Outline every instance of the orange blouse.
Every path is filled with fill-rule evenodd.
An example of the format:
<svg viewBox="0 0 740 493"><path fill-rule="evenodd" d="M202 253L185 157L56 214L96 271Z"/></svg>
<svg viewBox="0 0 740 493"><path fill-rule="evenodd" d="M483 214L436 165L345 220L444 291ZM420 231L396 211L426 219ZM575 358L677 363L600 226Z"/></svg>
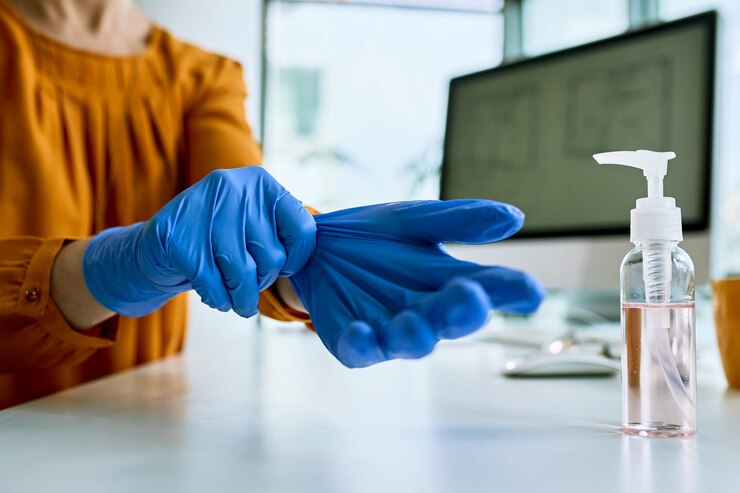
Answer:
<svg viewBox="0 0 740 493"><path fill-rule="evenodd" d="M93 235L105 228L147 220L173 196L214 169L260 164L261 154L246 122L244 105L246 93L239 63L177 40L162 28L154 27L146 49L137 55L120 57L100 55L63 45L29 28L5 2L0 0L0 273L0 409L179 352L183 347L186 325L186 296L180 295L155 312L139 319L116 317L88 331L75 331L68 325L49 296L51 266L64 241ZM300 320L277 300L269 289L261 294L261 313L282 320Z"/></svg>

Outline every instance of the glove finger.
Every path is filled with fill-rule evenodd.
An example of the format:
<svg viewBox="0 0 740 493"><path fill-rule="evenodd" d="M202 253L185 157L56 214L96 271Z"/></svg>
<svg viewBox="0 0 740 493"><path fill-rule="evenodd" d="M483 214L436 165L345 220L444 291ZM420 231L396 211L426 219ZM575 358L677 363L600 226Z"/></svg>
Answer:
<svg viewBox="0 0 740 493"><path fill-rule="evenodd" d="M241 219L239 215L234 215L233 211L239 210L238 196L233 195L224 198L225 207L220 207L214 216L211 228L211 239L213 260L227 291L230 301L230 305L237 314L243 317L250 317L256 314L259 294L257 264L248 251L246 234L245 229L246 225L240 224Z"/></svg>
<svg viewBox="0 0 740 493"><path fill-rule="evenodd" d="M210 307L226 313L232 308L231 303L231 298L218 270L214 264L213 269L208 268L206 273L201 273L191 281L191 285L201 298L201 301Z"/></svg>
<svg viewBox="0 0 740 493"><path fill-rule="evenodd" d="M254 261L256 268L256 275L258 291L262 291L274 283L284 266L286 258L286 253L282 246L279 242L270 239L271 231L264 230L261 232L250 231L250 236L254 235L256 239L247 239L245 247L247 253Z"/></svg>
<svg viewBox="0 0 740 493"><path fill-rule="evenodd" d="M339 229L378 234L392 237L432 243L453 242L475 244L493 242L509 237L522 227L525 215L514 206L497 201L466 199L443 201L408 201L376 205L344 210L316 216L317 222Z"/></svg>
<svg viewBox="0 0 740 493"><path fill-rule="evenodd" d="M482 267L480 271L466 276L481 285L488 295L493 308L500 311L521 314L526 314L536 311L546 294L544 287L532 276L524 272L504 267Z"/></svg>
<svg viewBox="0 0 740 493"><path fill-rule="evenodd" d="M516 233L523 225L524 215L518 208L508 204L487 200L451 200L423 205L403 211L402 219L404 235L409 238L436 243L443 242L453 242L473 244L487 243L504 239Z"/></svg>
<svg viewBox="0 0 740 493"><path fill-rule="evenodd" d="M258 166L248 166L235 172L250 176L249 182L253 183L252 187L256 193L246 194L238 187L226 189L214 219L214 227L218 226L221 238L241 234L245 237L243 246L256 264L257 282L260 291L272 285L285 265L287 254L279 238L275 208L281 197L288 193L265 169ZM242 244L241 239L236 239L237 243Z"/></svg>
<svg viewBox="0 0 740 493"><path fill-rule="evenodd" d="M442 339L454 339L470 334L484 325L488 318L491 307L489 296L478 282L461 277L451 280L442 290L426 295L419 303L418 308L438 337Z"/></svg>
<svg viewBox="0 0 740 493"><path fill-rule="evenodd" d="M275 212L277 235L281 242L286 254L285 261L279 276L289 277L301 270L313 254L316 246L316 223L312 215L304 208L303 204L287 192L277 201Z"/></svg>
<svg viewBox="0 0 740 493"><path fill-rule="evenodd" d="M380 348L378 342L376 335L372 328L366 323L362 321L354 321L347 325L337 336L335 346L333 353L341 363L350 368L360 368L372 365L387 359Z"/></svg>
<svg viewBox="0 0 740 493"><path fill-rule="evenodd" d="M257 198L245 196L231 197L232 201L228 205L220 208L214 220L214 237L220 242L228 256L237 261L249 256L253 261L256 267L256 274L258 291L262 291L274 283L285 264L286 258L286 252L277 236L271 210ZM243 210L242 214L233 214L234 210ZM264 172L265 177L269 176Z"/></svg>
<svg viewBox="0 0 740 493"><path fill-rule="evenodd" d="M256 264L249 254L244 249L237 256L217 250L214 255L216 263L221 273L228 292L233 310L242 317L249 318L257 313L259 297Z"/></svg>
<svg viewBox="0 0 740 493"><path fill-rule="evenodd" d="M182 274L190 283L193 289L198 293L202 302L219 311L228 311L231 307L231 301L220 271L216 265L213 256L213 250L214 246L211 238L206 236L201 245L186 245L187 238L179 237L171 241L178 243L180 247L174 249L174 254L171 259L174 270Z"/></svg>
<svg viewBox="0 0 740 493"><path fill-rule="evenodd" d="M433 350L438 340L433 330L424 318L419 314L411 310L404 310L395 317L379 331L380 345L386 355L390 359L394 358L415 359L425 356Z"/></svg>

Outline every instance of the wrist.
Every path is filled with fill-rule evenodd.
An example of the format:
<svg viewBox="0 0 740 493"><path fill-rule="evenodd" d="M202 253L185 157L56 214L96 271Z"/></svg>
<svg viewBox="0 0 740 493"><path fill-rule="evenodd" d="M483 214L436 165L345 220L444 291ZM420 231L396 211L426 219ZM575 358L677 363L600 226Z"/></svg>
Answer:
<svg viewBox="0 0 740 493"><path fill-rule="evenodd" d="M72 328L82 331L89 329L109 318L115 314L96 300L87 287L82 274L82 258L90 238L66 243L57 255L52 266L50 285L50 295L63 317Z"/></svg>
<svg viewBox="0 0 740 493"><path fill-rule="evenodd" d="M282 302L291 309L302 313L309 314L289 280L286 278L278 278L275 283L275 291Z"/></svg>

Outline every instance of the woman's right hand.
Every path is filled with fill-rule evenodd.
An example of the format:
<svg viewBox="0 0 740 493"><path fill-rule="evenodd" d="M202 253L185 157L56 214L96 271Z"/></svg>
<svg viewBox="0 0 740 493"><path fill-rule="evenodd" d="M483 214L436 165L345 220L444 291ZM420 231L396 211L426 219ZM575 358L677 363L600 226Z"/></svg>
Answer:
<svg viewBox="0 0 740 493"><path fill-rule="evenodd" d="M265 170L257 165L238 169L215 171L174 198L147 222L106 230L93 238L86 250L82 262L84 278L89 290L98 302L114 312L128 316L142 316L155 310L174 295L192 288L199 294L203 302L222 311L233 310L241 316L250 317L257 312L259 292L272 284L279 277L290 277L301 269L315 252L316 224L310 213Z"/></svg>

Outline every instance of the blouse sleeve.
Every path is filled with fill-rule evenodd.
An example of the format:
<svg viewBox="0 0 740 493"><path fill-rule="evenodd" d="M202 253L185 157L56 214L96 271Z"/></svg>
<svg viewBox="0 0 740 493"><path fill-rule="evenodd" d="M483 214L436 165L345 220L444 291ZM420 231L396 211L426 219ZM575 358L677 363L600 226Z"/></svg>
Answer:
<svg viewBox="0 0 740 493"><path fill-rule="evenodd" d="M186 167L185 172L188 186L196 182L213 170L239 167L262 164L261 149L255 140L246 118L245 104L247 93L240 64L225 57L217 57L212 73L195 93L194 101L186 115L185 128L184 162ZM269 288L260 293L259 311L264 315L277 320L309 322L309 318L305 315L290 309L280 299L275 289Z"/></svg>
<svg viewBox="0 0 740 493"><path fill-rule="evenodd" d="M49 294L52 267L56 256L64 243L64 239L44 239L33 237L15 237L0 240L0 342L0 373L12 372L23 370L47 368L59 365L75 365L89 357L96 349L113 345L116 337L116 323L106 324L84 331L77 331L70 327L55 305Z"/></svg>

